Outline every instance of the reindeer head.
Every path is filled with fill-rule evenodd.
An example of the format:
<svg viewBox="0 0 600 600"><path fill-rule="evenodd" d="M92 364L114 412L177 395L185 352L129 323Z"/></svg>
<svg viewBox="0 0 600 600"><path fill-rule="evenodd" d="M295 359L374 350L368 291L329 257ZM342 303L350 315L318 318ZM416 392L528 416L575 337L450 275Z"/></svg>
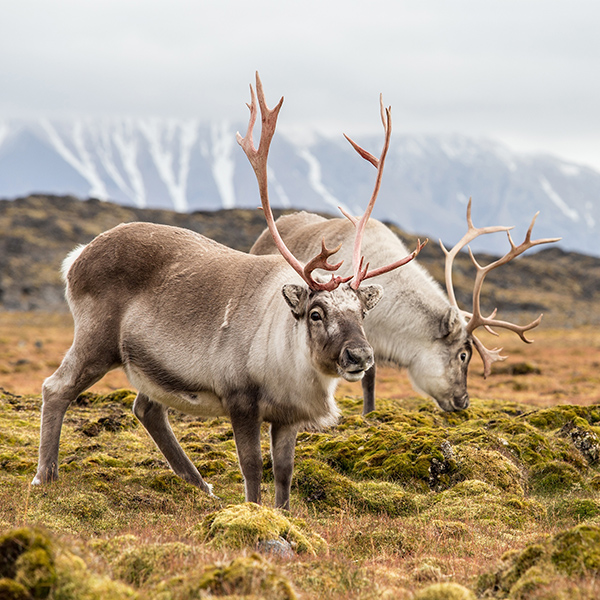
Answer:
<svg viewBox="0 0 600 600"><path fill-rule="evenodd" d="M256 174L263 209L269 230L280 253L304 282L304 285L290 283L283 286L282 293L296 320L305 325L309 351L313 364L317 370L326 375L357 382L374 363L373 352L365 337L362 322L366 313L376 305L384 292L379 285L360 287L361 281L398 267L412 260L420 251L421 245L408 257L373 272L368 272L368 265L362 268L363 260L360 256L361 242L365 226L376 199L381 179L381 174L391 132L391 112L388 108L384 115L382 102L382 116L386 137L382 156L378 163L378 176L376 186L368 207L360 221L347 215L355 225L357 230L354 248L354 275L342 278L333 274L328 282L312 276L315 269L321 269L334 273L343 263L331 264L327 260L341 248L328 249L323 240L321 252L304 265L289 251L277 229L268 198L267 156L283 99L272 110L267 107L261 80L256 72L256 86L262 122L259 148L255 148L252 138L253 129L258 113L256 95L251 85L250 119L246 136L237 135L237 140L247 156Z"/></svg>
<svg viewBox="0 0 600 600"><path fill-rule="evenodd" d="M429 395L434 397L443 410L458 410L467 407L469 402L466 385L467 370L473 346L482 358L485 377L489 376L493 362L505 360L506 356L501 356L502 348L487 349L473 332L481 326L494 335L498 335L493 328L503 328L514 332L526 343L532 343L524 334L540 324L542 315L530 323L522 326L496 319L496 310L488 317L484 317L481 312L480 294L485 276L492 270L507 263L530 248L541 244L557 242L561 238L531 240L532 230L538 213L534 216L523 242L518 246L514 243L510 234L512 227L496 226L477 228L473 225L471 214L471 200L469 200L467 211L467 232L463 237L450 251L439 241L446 258L445 265L445 279L447 291L451 306L442 321L439 335L447 340L446 355L439 358L447 373L453 374L445 386L440 381L439 390L435 389L435 376L427 378L426 387L419 384L419 371L411 372L416 387L425 388ZM506 232L511 249L503 256L484 267L478 263L469 247L470 258L477 269L473 292L473 313L460 310L455 296L452 280L452 267L454 258L462 248L479 236L497 232Z"/></svg>

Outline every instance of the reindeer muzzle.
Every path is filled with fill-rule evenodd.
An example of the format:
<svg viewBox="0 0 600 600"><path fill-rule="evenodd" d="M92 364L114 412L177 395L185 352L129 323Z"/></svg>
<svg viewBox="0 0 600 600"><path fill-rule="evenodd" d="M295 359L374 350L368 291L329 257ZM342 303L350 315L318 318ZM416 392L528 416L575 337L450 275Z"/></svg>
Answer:
<svg viewBox="0 0 600 600"><path fill-rule="evenodd" d="M349 345L345 346L340 355L339 366L341 376L348 381L359 381L364 375L365 371L369 369L374 363L374 357L372 348L368 345Z"/></svg>

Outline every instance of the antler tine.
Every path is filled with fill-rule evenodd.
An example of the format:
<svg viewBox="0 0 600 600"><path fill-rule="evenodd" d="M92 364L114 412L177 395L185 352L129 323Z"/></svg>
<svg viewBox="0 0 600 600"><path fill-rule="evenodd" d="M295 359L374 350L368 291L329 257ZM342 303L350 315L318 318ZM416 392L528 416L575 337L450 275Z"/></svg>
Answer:
<svg viewBox="0 0 600 600"><path fill-rule="evenodd" d="M343 263L343 260L333 265L327 262L328 258L339 251L342 245L341 243L334 249L328 249L325 244L325 240L323 238L321 252L308 262L304 268L304 273L306 277L312 279L311 273L317 269L322 269L330 271L335 271L340 268ZM352 276L344 278L333 278L340 281L340 283L344 283L350 280Z"/></svg>
<svg viewBox="0 0 600 600"><path fill-rule="evenodd" d="M541 321L542 315L527 325L521 326L508 322L494 319L496 311L488 318L483 317L481 313L480 299L480 295L484 279L490 271L509 262L530 248L541 244L558 242L561 238L549 238L545 239L531 240L531 235L534 224L539 212L534 215L534 216L526 234L525 239L520 245L516 246L513 241L510 232L506 231L511 248L506 254L495 261L483 267L477 262L470 248L469 249L470 257L477 270L473 293L473 314L467 326L467 332L472 333L478 326L484 326L489 329L491 327L500 327L515 332L525 343L532 343L525 337L524 333L537 326Z"/></svg>
<svg viewBox="0 0 600 600"><path fill-rule="evenodd" d="M267 159L270 146L276 127L278 115L283 103L283 96L273 110L267 107L263 86L257 71L256 74L256 95L251 84L251 103L247 105L250 111L248 130L244 138L238 132L236 136L237 142L241 146L254 170L258 183L262 206L269 230L279 251L286 260L312 290L332 290L336 288L342 283L349 280L333 276L329 282L325 283L318 282L313 279L311 273L317 266L305 267L292 253L287 247L277 229L270 205L268 193ZM324 250L308 264L315 264L320 268L332 271L337 269L340 265L330 265L327 261L327 257L336 252L339 248L333 251L326 250L323 244ZM258 150L254 146L252 135L257 116L257 94L261 115L261 134Z"/></svg>
<svg viewBox="0 0 600 600"><path fill-rule="evenodd" d="M440 240L441 247L446 256L445 271L446 287L451 304L458 309L468 319L467 332L471 335L474 344L484 363L484 377L489 376L493 362L507 359L500 355L501 349L497 348L489 350L483 344L472 332L479 327L483 327L492 334L498 335L491 327L507 329L516 333L525 344L533 342L525 336L526 332L538 326L542 320L542 315L530 323L522 326L495 318L497 308L493 311L489 317L484 317L481 312L480 295L484 279L490 271L512 260L530 248L541 244L557 242L561 238L531 240L532 229L539 212L534 216L526 234L525 239L519 246L515 245L510 233L511 227L504 227L500 226L480 228L476 228L473 224L471 216L471 198L467 210L468 231L458 243L449 251L444 246ZM470 247L469 252L472 261L476 269L476 275L473 293L473 314L459 309L455 296L452 281L452 266L454 258L463 247L480 235L499 231L506 231L510 246L510 250L503 256L483 268L477 261Z"/></svg>
<svg viewBox="0 0 600 600"><path fill-rule="evenodd" d="M476 238L482 235L503 231L509 232L514 227L497 226L493 226L478 228L474 226L471 215L472 204L472 200L470 197L467 208L467 219L468 229L466 233L449 252L445 247L441 240L439 240L440 245L446 257L445 262L445 281L448 295L451 305L460 310L455 295L452 279L452 270L453 262L459 251Z"/></svg>
<svg viewBox="0 0 600 600"><path fill-rule="evenodd" d="M533 218L524 242L518 246L515 245L510 234L511 227L497 226L478 228L474 226L471 215L472 201L470 198L467 209L467 220L468 228L467 232L451 250L447 250L440 239L440 245L446 257L445 264L445 279L448 296L451 304L458 309L468 319L467 330L471 335L474 344L484 362L484 377L489 376L493 362L507 359L500 355L501 349L496 348L491 350L487 349L483 344L472 332L481 325L492 334L498 335L491 327L499 327L513 331L526 343L532 343L525 336L525 332L539 325L542 316L527 325L521 326L508 322L495 319L496 309L488 318L482 317L480 303L480 294L483 282L488 272L508 262L529 248L539 244L553 242L559 240L551 239L531 241L531 234L537 214ZM454 259L460 250L476 238L482 235L506 230L511 249L504 256L485 267L479 266L469 246L470 257L477 271L473 294L473 313L469 313L460 309L456 300L452 280L452 267Z"/></svg>
<svg viewBox="0 0 600 600"><path fill-rule="evenodd" d="M366 224L372 212L380 189L385 161L389 148L392 128L391 107L385 108L382 94L380 94L380 113L385 135L384 145L379 159L360 146L344 133L344 136L360 156L372 164L378 171L373 193L363 216L359 219L349 214L339 206L340 212L352 222L356 229L355 240L353 252L353 263L354 277L350 286L357 290L361 282L368 278L388 272L409 262L417 256L428 240L421 244L419 239L416 250L406 257L384 267L368 272L369 263L363 268L364 257L361 256L361 246Z"/></svg>

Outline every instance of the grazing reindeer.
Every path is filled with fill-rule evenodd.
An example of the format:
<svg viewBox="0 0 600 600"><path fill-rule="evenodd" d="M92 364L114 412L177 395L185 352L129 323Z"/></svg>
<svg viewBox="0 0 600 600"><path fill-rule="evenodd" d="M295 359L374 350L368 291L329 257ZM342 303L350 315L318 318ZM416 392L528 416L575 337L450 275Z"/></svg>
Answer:
<svg viewBox="0 0 600 600"><path fill-rule="evenodd" d="M169 407L197 416L228 416L232 424L247 501L260 502L262 466L260 431L262 421L269 421L277 507L288 508L297 429L306 424L319 427L333 424L339 414L332 395L339 377L357 382L373 364L373 354L362 329L363 316L377 304L383 292L379 285L359 287L362 281L375 275L357 265L352 277L343 278L333 275L328 282L313 277L314 269L338 270L326 260L336 251L324 247L304 266L288 250L277 233L269 204L267 184L267 157L283 98L273 110L266 107L262 85L257 73L257 89L262 119L261 140L257 151L252 143L252 131L257 114L256 97L251 85L250 121L246 137L237 136L254 169L267 222L282 256L254 256L234 251L189 230L146 223L122 224L102 234L66 258L63 269L67 284L67 298L75 323L74 342L57 371L44 382L39 463L34 485L57 479L59 442L64 415L71 401L110 370L121 366L139 392L132 408L176 474L208 493L212 491L174 437L167 415ZM375 193L363 218L366 223L376 197ZM360 254L360 235L355 236L355 251Z"/></svg>
<svg viewBox="0 0 600 600"><path fill-rule="evenodd" d="M559 238L530 241L536 213L522 245L515 246L508 232L511 228L498 226L475 229L471 219L471 204L470 200L467 211L468 232L450 251L444 250L446 255L445 274L448 296L421 266L413 262L403 269L385 274L380 281L386 293L376 309L366 317L364 324L367 337L374 350L376 362L407 368L413 387L434 399L442 410L451 411L466 409L469 405L467 386L467 372L474 344L484 362L484 377L489 374L492 361L503 360L498 349L487 350L472 332L481 325L493 332L489 326L506 328L517 333L523 341L530 343L524 333L540 324L541 317L523 327L494 319L495 313L489 318L481 317L479 296L484 277L491 270L508 262L532 246L558 241ZM507 231L511 249L504 257L483 268L471 256L477 268L477 277L473 294L473 314L461 311L456 301L452 285L452 262L457 253L477 236L499 231ZM301 259L311 254L321 239L343 246L339 258L348 258L347 240L354 235L353 225L343 218L328 219L311 213L300 212L278 218L277 227L286 244ZM382 264L407 251L402 242L381 222L371 218L365 228L362 249L374 264ZM375 378L376 368L375 363L362 378L363 398L363 415L375 410ZM250 250L251 254L266 255L277 251L265 230ZM377 167L378 160L347 138L360 155Z"/></svg>

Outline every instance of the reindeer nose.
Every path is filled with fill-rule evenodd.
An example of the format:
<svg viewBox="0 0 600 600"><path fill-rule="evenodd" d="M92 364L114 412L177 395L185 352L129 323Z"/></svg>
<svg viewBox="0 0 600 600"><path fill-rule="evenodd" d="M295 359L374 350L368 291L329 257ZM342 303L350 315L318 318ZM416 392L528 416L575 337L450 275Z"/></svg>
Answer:
<svg viewBox="0 0 600 600"><path fill-rule="evenodd" d="M364 371L370 368L374 362L373 352L370 346L358 346L356 347L347 347L343 350L341 358L341 364L344 369L351 372L355 372Z"/></svg>
<svg viewBox="0 0 600 600"><path fill-rule="evenodd" d="M454 400L453 405L454 403L455 410L463 410L469 407L470 402L468 393L465 393L465 394L459 397L455 397Z"/></svg>

